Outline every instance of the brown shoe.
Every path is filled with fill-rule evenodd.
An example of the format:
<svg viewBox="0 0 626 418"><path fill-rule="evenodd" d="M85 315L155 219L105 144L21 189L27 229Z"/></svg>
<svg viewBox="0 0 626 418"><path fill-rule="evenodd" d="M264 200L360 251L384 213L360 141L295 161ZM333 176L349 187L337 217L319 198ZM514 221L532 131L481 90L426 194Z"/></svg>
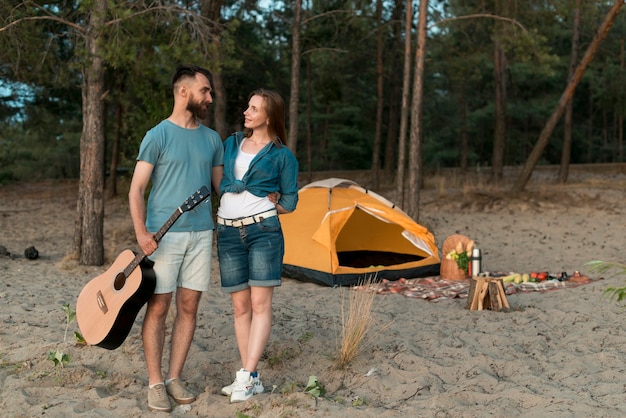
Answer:
<svg viewBox="0 0 626 418"><path fill-rule="evenodd" d="M148 408L152 411L156 411L169 412L172 410L170 402L168 397L166 391L164 384L158 384L148 390Z"/></svg>
<svg viewBox="0 0 626 418"><path fill-rule="evenodd" d="M166 389L168 394L174 399L176 403L181 404L188 404L193 402L196 400L196 396L194 395L186 389L183 382L179 379L174 379L166 385Z"/></svg>

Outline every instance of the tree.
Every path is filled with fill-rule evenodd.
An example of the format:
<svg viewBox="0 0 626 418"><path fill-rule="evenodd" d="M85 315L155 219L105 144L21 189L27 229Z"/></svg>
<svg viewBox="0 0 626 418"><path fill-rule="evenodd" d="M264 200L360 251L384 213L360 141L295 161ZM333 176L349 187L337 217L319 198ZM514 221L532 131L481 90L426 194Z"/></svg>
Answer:
<svg viewBox="0 0 626 418"><path fill-rule="evenodd" d="M376 0L376 21L377 25L376 38L377 43L376 54L376 68L377 90L376 113L375 131L372 156L372 175L374 187L378 190L380 183L379 175L380 167L380 153L382 129L383 105L384 103L383 88L383 23L382 16L383 4L382 0Z"/></svg>
<svg viewBox="0 0 626 418"><path fill-rule="evenodd" d="M539 138L511 189L511 193L516 195L522 192L531 176L532 172L548 142L555 127L565 110L567 104L571 99L575 89L582 77L587 67L592 60L600 44L605 37L624 4L624 0L615 0L593 39L561 96L556 107L547 122L544 128L540 134Z"/></svg>
<svg viewBox="0 0 626 418"><path fill-rule="evenodd" d="M292 44L291 67L291 88L289 104L289 121L288 146L295 155L297 150L298 127L298 123L300 84L301 47L300 42L301 28L302 0L296 0L295 5L292 29Z"/></svg>
<svg viewBox="0 0 626 418"><path fill-rule="evenodd" d="M226 92L222 75L221 62L222 48L220 48L220 42L224 40L223 33L223 26L218 24L212 25L212 46L215 54L214 58L217 64L216 68L212 72L212 87L214 92L215 98L212 108L215 124L215 129L223 139L230 133L226 123L226 115L227 107ZM219 22L223 0L202 0L201 9L202 16L213 22Z"/></svg>
<svg viewBox="0 0 626 418"><path fill-rule="evenodd" d="M573 114L573 101L571 98L567 103L565 112L564 129L564 135L561 160L558 176L558 182L562 184L566 182L568 177L570 159L571 155L572 134ZM570 63L568 70L568 83L574 73L578 59L579 38L581 14L581 0L576 0L573 23L572 34L572 41Z"/></svg>
<svg viewBox="0 0 626 418"><path fill-rule="evenodd" d="M420 0L417 34L417 45L414 76L411 115L411 126L409 156L409 204L407 212L411 217L417 221L419 220L419 192L422 174L421 169L421 144L423 128L422 123L423 90L424 78L424 69L427 35L426 31L428 6L428 0Z"/></svg>
<svg viewBox="0 0 626 418"><path fill-rule="evenodd" d="M412 0L408 0L407 5L405 19L404 67L403 72L402 102L401 106L400 123L399 143L398 150L398 158L396 178L396 200L400 207L404 207L404 185L406 154L406 142L408 119L408 103L410 87L412 38L411 34L412 22Z"/></svg>

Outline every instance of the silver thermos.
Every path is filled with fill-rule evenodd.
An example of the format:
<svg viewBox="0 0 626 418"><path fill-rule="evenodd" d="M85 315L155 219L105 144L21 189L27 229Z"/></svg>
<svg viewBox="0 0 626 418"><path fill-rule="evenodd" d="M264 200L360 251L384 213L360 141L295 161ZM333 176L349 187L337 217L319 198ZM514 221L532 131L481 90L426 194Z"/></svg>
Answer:
<svg viewBox="0 0 626 418"><path fill-rule="evenodd" d="M472 276L478 276L482 271L482 259L481 252L479 248L473 248L471 256L471 272Z"/></svg>

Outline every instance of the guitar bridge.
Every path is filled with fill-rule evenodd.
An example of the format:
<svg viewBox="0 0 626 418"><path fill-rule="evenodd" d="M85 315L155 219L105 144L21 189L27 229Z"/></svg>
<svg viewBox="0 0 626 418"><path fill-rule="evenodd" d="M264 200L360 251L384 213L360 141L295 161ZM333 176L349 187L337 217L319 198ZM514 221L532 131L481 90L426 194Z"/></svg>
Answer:
<svg viewBox="0 0 626 418"><path fill-rule="evenodd" d="M106 314L108 312L108 308L104 299L104 297L101 291L98 291L97 294L97 303L102 312Z"/></svg>

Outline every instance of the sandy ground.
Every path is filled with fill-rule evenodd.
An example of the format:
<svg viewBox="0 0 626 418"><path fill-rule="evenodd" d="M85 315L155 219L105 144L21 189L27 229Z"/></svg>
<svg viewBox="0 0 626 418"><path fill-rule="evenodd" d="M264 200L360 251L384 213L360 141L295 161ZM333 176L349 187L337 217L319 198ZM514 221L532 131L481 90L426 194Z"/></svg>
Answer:
<svg viewBox="0 0 626 418"><path fill-rule="evenodd" d="M171 416L234 417L324 417L328 416L389 417L409 416L430 417L626 417L624 361L626 354L626 336L621 321L624 316L622 305L604 294L605 288L624 286L624 277L612 276L573 289L509 294L510 312L467 311L465 298L431 302L395 294L376 295L372 312L377 320L363 351L345 368L336 367L341 321L341 307L351 290L329 288L287 279L275 294L275 321L270 341L259 369L267 392L241 404L231 404L219 392L239 367L229 298L220 292L218 269L214 269L212 289L203 296L196 334L183 376L199 398L193 404L174 408ZM75 309L78 292L90 280L104 272L123 248L136 248L125 197L107 200L105 226L106 264L101 267L79 266L69 256L73 236L77 188L75 182L41 182L0 187L0 242L12 255L0 257L0 415L10 417L130 417L167 415L147 411L147 377L139 332L144 313L140 312L127 340L116 351L77 344L73 334L79 329L76 322L67 323L63 304ZM446 237L457 232L471 237L482 250L484 269L492 271L582 272L594 277L585 264L590 260L623 261L626 178L621 174L578 175L567 186L557 186L546 180L531 183L522 197L513 199L478 182L462 188L435 178L421 194L420 222L433 232L440 247ZM327 393L317 399L303 392L311 375L317 376ZM70 359L63 368L48 359L49 352L66 354ZM32 261L24 256L24 249L34 245L40 257Z"/></svg>

